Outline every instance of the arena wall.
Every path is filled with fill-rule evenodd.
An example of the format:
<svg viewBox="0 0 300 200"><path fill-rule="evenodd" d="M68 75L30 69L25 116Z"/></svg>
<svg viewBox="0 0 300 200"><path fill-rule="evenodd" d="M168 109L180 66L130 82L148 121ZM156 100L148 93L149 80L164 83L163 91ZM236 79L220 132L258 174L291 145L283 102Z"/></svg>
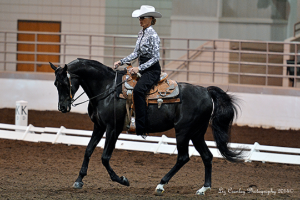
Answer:
<svg viewBox="0 0 300 200"><path fill-rule="evenodd" d="M296 91L289 93L285 89L284 92L276 92L274 88L267 88L257 87L256 91L252 89L253 92L249 92L250 90L246 88L240 88L243 86L227 86L220 87L226 91L228 90L239 99L240 112L235 123L242 126L246 125L254 127L258 127L269 128L273 127L277 129L300 129L300 112L298 92ZM0 91L1 95L0 108L15 108L16 101L23 100L28 102L29 117L30 115L30 110L57 110L57 106L58 98L57 91L54 85L54 74L48 74L46 78L44 74L41 74L43 80L31 79L23 79L19 78L15 75L16 78L0 78ZM76 107L72 107L72 112L83 113L87 113L87 103L85 103ZM84 95L77 101L80 102L87 100L88 96ZM81 87L75 96L80 95L82 91Z"/></svg>

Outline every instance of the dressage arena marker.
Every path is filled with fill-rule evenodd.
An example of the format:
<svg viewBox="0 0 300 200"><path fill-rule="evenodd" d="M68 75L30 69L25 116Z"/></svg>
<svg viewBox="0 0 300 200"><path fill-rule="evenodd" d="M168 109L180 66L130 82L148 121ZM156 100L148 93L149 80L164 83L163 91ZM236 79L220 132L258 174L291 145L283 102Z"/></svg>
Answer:
<svg viewBox="0 0 300 200"><path fill-rule="evenodd" d="M20 101L16 101L15 116L15 125L24 126L28 126L28 110L27 103L29 102L21 100Z"/></svg>
<svg viewBox="0 0 300 200"><path fill-rule="evenodd" d="M80 145L87 146L88 143L92 134L92 131L68 129L62 126L59 128L44 127L46 128L34 127L33 125L25 126L20 126L0 123L0 138L5 139L20 140L32 142L49 142L55 144ZM231 143L229 144L231 149L244 149L244 156L245 162L257 161L287 164L296 164L300 165L300 148L278 147L274 146L262 145L256 142L253 145L249 144ZM152 136L148 136L144 139L139 136L128 134L120 134L120 135L116 144L116 149L127 150L152 152L154 153L177 154L176 142L176 138L169 138L164 135L162 137ZM216 147L215 141L205 141L214 157L223 158ZM191 141L190 143L189 150L191 156L200 156L193 146ZM105 134L97 146L103 148L105 143Z"/></svg>

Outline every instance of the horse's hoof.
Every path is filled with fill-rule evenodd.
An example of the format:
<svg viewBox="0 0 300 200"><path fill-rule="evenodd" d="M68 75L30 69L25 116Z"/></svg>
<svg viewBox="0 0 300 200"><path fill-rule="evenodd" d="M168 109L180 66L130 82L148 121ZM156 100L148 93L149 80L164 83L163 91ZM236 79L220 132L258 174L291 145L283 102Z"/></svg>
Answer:
<svg viewBox="0 0 300 200"><path fill-rule="evenodd" d="M73 188L78 189L82 189L82 187L84 183L82 182L76 182L73 184Z"/></svg>
<svg viewBox="0 0 300 200"><path fill-rule="evenodd" d="M158 196L162 196L164 191L163 184L158 184L155 190L155 194Z"/></svg>
<svg viewBox="0 0 300 200"><path fill-rule="evenodd" d="M165 190L157 189L156 188L155 193L157 196L162 196L164 191Z"/></svg>
<svg viewBox="0 0 300 200"><path fill-rule="evenodd" d="M126 186L130 186L128 179L124 176L123 176L121 177L120 177L122 181L122 183L121 184Z"/></svg>
<svg viewBox="0 0 300 200"><path fill-rule="evenodd" d="M211 190L211 187L204 187L204 186L196 192L196 195L205 195L205 193L207 190Z"/></svg>

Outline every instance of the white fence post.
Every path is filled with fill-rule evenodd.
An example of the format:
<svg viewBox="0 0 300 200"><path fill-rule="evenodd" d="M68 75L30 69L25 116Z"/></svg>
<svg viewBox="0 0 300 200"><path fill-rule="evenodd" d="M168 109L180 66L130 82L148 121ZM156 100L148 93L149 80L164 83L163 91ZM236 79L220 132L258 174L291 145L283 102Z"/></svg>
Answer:
<svg viewBox="0 0 300 200"><path fill-rule="evenodd" d="M55 144L57 141L60 135L63 135L62 131L66 129L64 126L61 126L57 133L55 138L53 142L51 143Z"/></svg>
<svg viewBox="0 0 300 200"><path fill-rule="evenodd" d="M257 142L256 141L250 151L247 159L245 159L245 162L253 162L251 161L251 157L253 153L254 152L260 152L257 150L256 149L260 144Z"/></svg>
<svg viewBox="0 0 300 200"><path fill-rule="evenodd" d="M24 140L26 136L29 132L30 130L30 129L34 126L30 124L27 128L23 135L22 139L20 140Z"/></svg>
<svg viewBox="0 0 300 200"><path fill-rule="evenodd" d="M163 144L164 139L168 137L164 135L162 135L161 140L160 140L156 149L154 152L156 154L158 151L161 145L162 144Z"/></svg>

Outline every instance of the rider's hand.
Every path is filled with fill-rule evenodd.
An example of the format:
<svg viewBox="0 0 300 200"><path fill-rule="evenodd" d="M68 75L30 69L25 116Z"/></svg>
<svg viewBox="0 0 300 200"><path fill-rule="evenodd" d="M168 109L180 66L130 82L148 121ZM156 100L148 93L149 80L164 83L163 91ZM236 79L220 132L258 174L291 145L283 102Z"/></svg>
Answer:
<svg viewBox="0 0 300 200"><path fill-rule="evenodd" d="M133 67L129 69L129 73L132 74L137 74L139 72L139 68L137 67Z"/></svg>
<svg viewBox="0 0 300 200"><path fill-rule="evenodd" d="M121 61L118 61L114 63L114 69L116 69L121 65Z"/></svg>

